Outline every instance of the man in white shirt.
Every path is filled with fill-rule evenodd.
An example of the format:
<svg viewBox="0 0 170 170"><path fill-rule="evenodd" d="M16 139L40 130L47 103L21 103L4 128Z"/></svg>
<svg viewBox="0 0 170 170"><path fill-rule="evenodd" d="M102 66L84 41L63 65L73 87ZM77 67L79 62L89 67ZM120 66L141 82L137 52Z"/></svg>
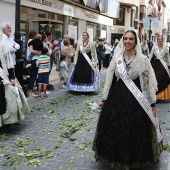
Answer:
<svg viewBox="0 0 170 170"><path fill-rule="evenodd" d="M11 24L7 22L5 22L1 24L1 29L3 33L3 39L5 43L8 47L12 57L14 66L15 68L16 62L16 57L15 52L20 49L20 45L17 43L11 38L10 39L11 31Z"/></svg>

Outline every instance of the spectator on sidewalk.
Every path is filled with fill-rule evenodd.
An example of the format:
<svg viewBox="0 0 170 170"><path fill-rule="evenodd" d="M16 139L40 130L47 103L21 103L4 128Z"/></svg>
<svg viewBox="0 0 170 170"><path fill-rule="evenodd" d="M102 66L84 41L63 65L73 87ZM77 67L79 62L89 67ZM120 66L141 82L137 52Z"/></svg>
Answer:
<svg viewBox="0 0 170 170"><path fill-rule="evenodd" d="M104 45L106 51L105 52L105 56L103 62L103 67L106 68L109 66L111 53L112 52L112 48L111 47L107 41L106 42L105 40Z"/></svg>
<svg viewBox="0 0 170 170"><path fill-rule="evenodd" d="M61 55L65 55L66 57L66 61L68 66L69 72L70 74L71 68L71 59L74 57L75 53L74 49L73 49L71 45L70 47L70 41L68 39L64 39L63 43L64 45L61 49Z"/></svg>
<svg viewBox="0 0 170 170"><path fill-rule="evenodd" d="M64 84L68 83L67 82L68 77L68 73L69 69L68 71L68 65L66 61L66 56L65 55L61 55L60 60L60 64L59 62L60 68L59 75L62 89L63 88L65 88Z"/></svg>
<svg viewBox="0 0 170 170"><path fill-rule="evenodd" d="M29 48L30 52L30 53L34 54L34 55L31 60L30 63L31 61L31 69L29 82L28 86L29 96L36 97L38 96L33 92L33 90L34 86L36 78L37 78L38 68L36 66L36 62L39 55L41 55L41 53L40 48L42 51L43 45L43 43L39 40L37 44L37 40L34 39L28 43ZM38 46L38 50L33 50L36 49L37 49ZM35 36L39 36L38 34Z"/></svg>
<svg viewBox="0 0 170 170"><path fill-rule="evenodd" d="M27 58L28 60L28 56L30 55L30 50L28 46L28 43L34 39L37 34L37 31L33 30L31 30L28 36L28 39L26 47L27 49Z"/></svg>
<svg viewBox="0 0 170 170"><path fill-rule="evenodd" d="M47 37L47 42L46 43L48 46L49 48L52 43L52 33L48 31L45 32L45 33Z"/></svg>
<svg viewBox="0 0 170 170"><path fill-rule="evenodd" d="M14 63L14 69L16 65L16 57L15 52L20 49L20 45L13 40L14 39L10 37L11 35L11 30L12 32L11 25L11 24L7 22L5 22L1 24L1 29L3 33L3 39L6 45L7 45L12 57L13 65Z"/></svg>
<svg viewBox="0 0 170 170"><path fill-rule="evenodd" d="M46 54L48 53L48 49L44 47L41 52L41 55L37 58L36 65L38 68L38 97L41 98L42 85L43 85L43 89L44 93L43 97L46 98L47 96L46 92L47 90L47 86L49 83L49 69L50 57Z"/></svg>
<svg viewBox="0 0 170 170"><path fill-rule="evenodd" d="M42 36L41 40L43 44L43 48L44 47L48 49L47 55L50 56L51 56L52 52L52 49L49 48L46 42L47 42L47 36L44 34L42 34Z"/></svg>
<svg viewBox="0 0 170 170"><path fill-rule="evenodd" d="M35 55L35 54L30 51L35 51L36 51L40 53L41 53L42 47L43 49L43 42L41 41L42 37L40 34L36 34L34 39L28 43L28 48L29 46L30 52L30 53L28 57L28 61L31 61L32 59Z"/></svg>

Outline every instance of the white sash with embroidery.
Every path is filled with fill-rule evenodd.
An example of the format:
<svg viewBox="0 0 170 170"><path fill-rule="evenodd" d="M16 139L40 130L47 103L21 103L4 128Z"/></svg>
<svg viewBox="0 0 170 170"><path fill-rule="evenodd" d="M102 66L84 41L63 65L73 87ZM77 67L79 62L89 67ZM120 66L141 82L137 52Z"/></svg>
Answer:
<svg viewBox="0 0 170 170"><path fill-rule="evenodd" d="M95 72L99 82L100 84L100 73L98 68L96 64L96 67L93 66L92 62L86 53L83 52L83 47L81 44L80 49L81 53L82 53L86 60L94 71Z"/></svg>
<svg viewBox="0 0 170 170"><path fill-rule="evenodd" d="M159 127L159 122L158 117L155 118L153 114L152 109L149 103L145 97L142 93L137 87L135 84L127 74L127 73L124 66L123 62L122 55L120 55L117 60L117 65L118 71L119 73L121 78L125 84L137 100L141 106L145 111L152 122L156 129L157 137L159 143L162 139L162 137Z"/></svg>
<svg viewBox="0 0 170 170"><path fill-rule="evenodd" d="M169 77L170 77L170 74L169 69L165 61L161 58L160 53L158 46L156 46L155 51L154 53L157 59L159 59L162 64L167 72Z"/></svg>

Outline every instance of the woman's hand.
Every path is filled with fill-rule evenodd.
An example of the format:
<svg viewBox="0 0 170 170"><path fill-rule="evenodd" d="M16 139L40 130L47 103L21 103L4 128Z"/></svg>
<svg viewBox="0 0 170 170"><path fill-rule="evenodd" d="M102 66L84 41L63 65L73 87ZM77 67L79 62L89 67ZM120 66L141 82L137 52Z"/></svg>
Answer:
<svg viewBox="0 0 170 170"><path fill-rule="evenodd" d="M152 111L155 118L156 118L157 114L156 107L152 107Z"/></svg>
<svg viewBox="0 0 170 170"><path fill-rule="evenodd" d="M93 62L93 67L96 68L96 64L94 63Z"/></svg>
<svg viewBox="0 0 170 170"><path fill-rule="evenodd" d="M98 103L99 108L102 108L104 103L105 102L102 102Z"/></svg>
<svg viewBox="0 0 170 170"><path fill-rule="evenodd" d="M12 86L15 86L15 80L13 79L10 80Z"/></svg>

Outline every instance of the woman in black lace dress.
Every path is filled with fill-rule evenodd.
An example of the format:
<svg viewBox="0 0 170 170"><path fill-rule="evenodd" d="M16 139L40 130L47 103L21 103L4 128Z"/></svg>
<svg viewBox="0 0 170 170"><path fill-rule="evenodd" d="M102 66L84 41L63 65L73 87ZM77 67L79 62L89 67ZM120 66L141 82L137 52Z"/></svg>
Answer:
<svg viewBox="0 0 170 170"><path fill-rule="evenodd" d="M154 104L156 100L155 96L155 92L157 88L157 84L153 70L147 57L142 54L139 39L134 31L130 30L124 34L122 41L122 46L113 58L109 66L106 79L103 95L103 100L100 104L102 109L99 118L98 122L95 136L93 144L93 150L95 151L95 155L96 161L102 162L109 165L112 169L117 170L127 170L149 166L155 164L159 161L159 157L162 149L161 140L158 142L156 130L152 122L147 114L139 103L137 99L137 94L132 93L133 90L130 91L127 85L123 80L119 71L118 65L123 63L125 69L128 76L144 96L148 103L151 111L152 117L156 117L156 109ZM119 60L120 56L122 60Z"/></svg>
<svg viewBox="0 0 170 170"><path fill-rule="evenodd" d="M165 44L163 36L159 35L157 38L157 41L152 49L150 56L151 64L154 70L158 84L158 90L156 94L156 99L159 100L170 100L170 58L168 46Z"/></svg>
<svg viewBox="0 0 170 170"><path fill-rule="evenodd" d="M76 64L68 79L67 86L69 90L80 92L94 92L98 90L99 86L99 80L100 82L98 70L97 66L98 62L96 51L94 43L90 40L89 34L87 32L83 32L83 34L79 41L77 45L77 48L75 53L75 57L74 59Z"/></svg>

